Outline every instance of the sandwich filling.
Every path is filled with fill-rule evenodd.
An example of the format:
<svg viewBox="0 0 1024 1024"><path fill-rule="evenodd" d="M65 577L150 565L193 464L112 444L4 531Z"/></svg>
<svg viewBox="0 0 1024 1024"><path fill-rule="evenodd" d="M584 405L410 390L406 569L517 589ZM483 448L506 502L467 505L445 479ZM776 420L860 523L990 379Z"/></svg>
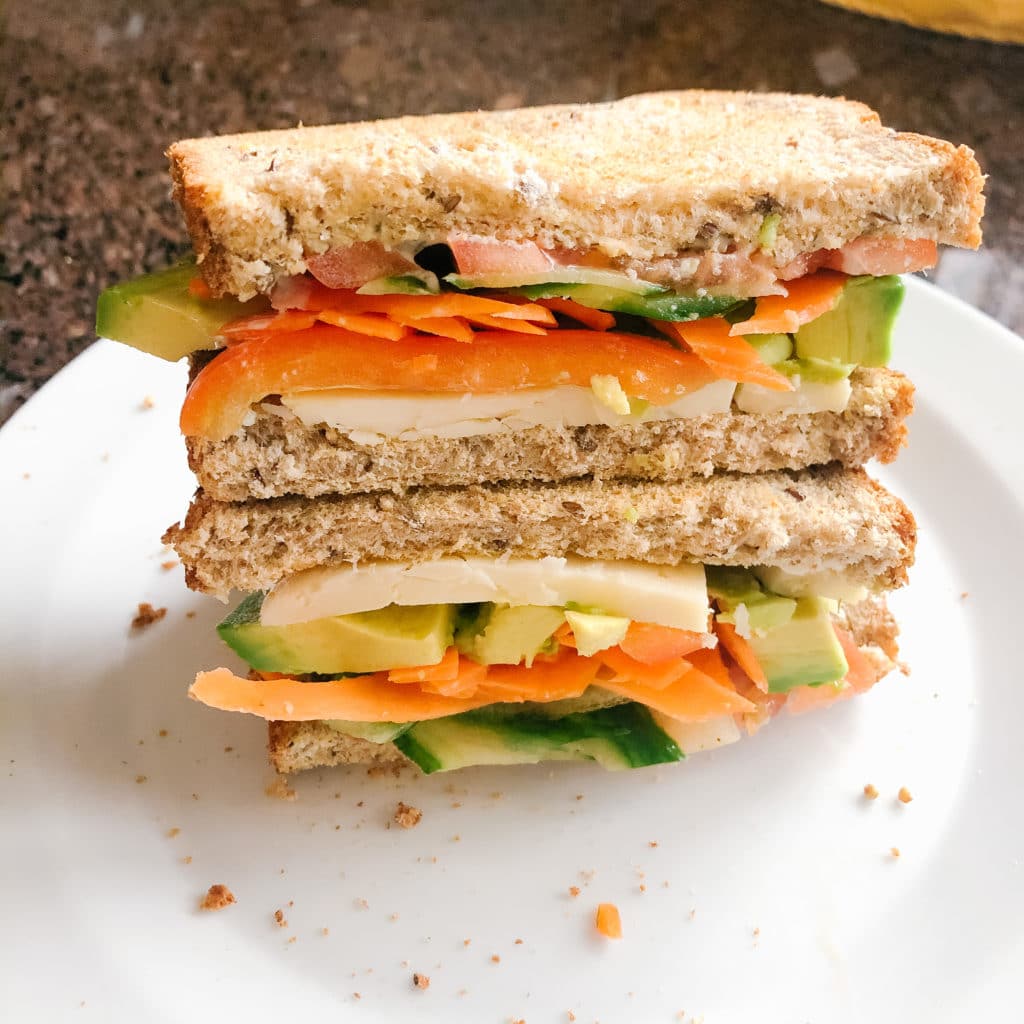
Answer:
<svg viewBox="0 0 1024 1024"><path fill-rule="evenodd" d="M475 764L531 762L554 758L590 758L612 768L667 762L754 731L783 706L795 711L833 702L870 687L875 676L855 642L834 620L841 601L861 601L866 591L831 572L804 578L770 568L750 570L688 564L673 566L567 558L443 558L424 562L322 567L291 576L268 593L252 593L218 627L221 638L251 666L248 679L222 669L199 674L189 694L215 708L245 712L278 721L323 721L342 734L395 746L427 773Z"/></svg>
<svg viewBox="0 0 1024 1024"><path fill-rule="evenodd" d="M738 412L769 414L843 412L850 398L849 376L857 366L880 367L888 363L891 329L904 289L896 273L934 263L934 244L862 239L845 248L809 254L778 272L767 294L740 274L721 287L707 284L699 271L711 254L683 254L648 268L627 267L593 252L541 250L536 244L452 238L447 246L400 254L366 242L309 259L310 274L281 281L270 296L247 304L212 298L189 266L109 290L100 300L99 332L172 359L207 348L214 352L194 377L180 416L184 435L216 441L235 435L261 413L295 419L310 427L329 427L362 444L433 437L467 437L546 426L630 425ZM665 282L665 262L691 275ZM766 256L755 253L743 259L767 267Z"/></svg>

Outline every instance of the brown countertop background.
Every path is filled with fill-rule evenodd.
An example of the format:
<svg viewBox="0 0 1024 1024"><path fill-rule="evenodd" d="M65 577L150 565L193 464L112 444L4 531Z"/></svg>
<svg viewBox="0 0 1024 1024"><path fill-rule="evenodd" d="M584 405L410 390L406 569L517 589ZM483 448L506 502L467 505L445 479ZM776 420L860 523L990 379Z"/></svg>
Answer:
<svg viewBox="0 0 1024 1024"><path fill-rule="evenodd" d="M365 5L320 0L177 3L17 0L3 5L0 78L3 88L0 145L3 233L0 243L0 422L91 340L95 295L111 282L164 266L186 249L185 232L170 199L163 149L177 137L414 113L564 101L602 100L645 90L688 87L767 89L841 94L867 102L893 127L936 135L974 147L989 179L984 249L980 253L946 252L934 280L1024 334L1024 48L973 41L908 28L803 0L571 2L383 2Z"/></svg>

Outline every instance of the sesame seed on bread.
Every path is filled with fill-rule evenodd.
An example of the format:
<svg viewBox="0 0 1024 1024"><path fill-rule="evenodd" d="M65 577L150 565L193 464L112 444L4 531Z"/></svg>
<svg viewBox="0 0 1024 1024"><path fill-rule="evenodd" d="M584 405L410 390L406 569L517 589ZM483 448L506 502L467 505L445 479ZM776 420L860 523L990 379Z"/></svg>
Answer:
<svg viewBox="0 0 1024 1024"><path fill-rule="evenodd" d="M982 175L971 150L942 141L886 128L868 106L842 99L801 95L693 90L638 95L607 103L437 115L186 140L168 149L176 199L182 207L204 278L215 292L247 297L270 289L277 279L306 271L308 256L361 241L377 240L389 247L441 242L454 232L512 240L533 240L546 247L594 248L610 257L649 260L695 249L755 246L766 214L780 215L770 256L779 267L804 252L839 248L857 238L922 239L975 248L981 240Z"/></svg>

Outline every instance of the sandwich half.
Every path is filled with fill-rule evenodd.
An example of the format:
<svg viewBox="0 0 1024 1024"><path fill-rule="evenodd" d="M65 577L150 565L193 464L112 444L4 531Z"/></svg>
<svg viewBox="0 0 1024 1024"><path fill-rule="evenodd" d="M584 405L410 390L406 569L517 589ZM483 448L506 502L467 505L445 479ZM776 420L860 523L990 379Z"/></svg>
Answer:
<svg viewBox="0 0 1024 1024"><path fill-rule="evenodd" d="M424 117L183 141L169 149L174 188L192 237L196 262L110 289L99 301L99 332L169 359L189 357L191 378L179 421L199 487L184 522L168 531L192 588L222 597L246 595L218 630L250 670L201 672L190 692L197 701L269 720L271 760L282 771L349 762L414 763L426 772L483 764L587 757L614 768L667 762L754 730L780 709L805 710L866 690L896 663L895 629L883 596L905 582L916 535L911 513L861 470L869 459L893 460L904 442L914 388L887 365L904 273L933 266L939 244L978 246L982 177L969 149L884 128L869 108L842 100L770 94L685 92L645 95L605 104Z"/></svg>
<svg viewBox="0 0 1024 1024"><path fill-rule="evenodd" d="M904 505L860 472L830 467L794 473L722 475L672 484L632 481L419 490L413 492L225 504L197 497L185 522L167 535L184 562L190 586L216 594L243 589L248 596L219 626L220 635L253 669L249 678L222 669L198 675L190 695L218 709L256 714L270 721L271 760L281 772L337 763L415 763L425 772L489 764L586 757L616 769L673 761L752 731L782 708L807 711L866 690L893 666L896 632L881 595L904 582L914 549L915 523Z"/></svg>

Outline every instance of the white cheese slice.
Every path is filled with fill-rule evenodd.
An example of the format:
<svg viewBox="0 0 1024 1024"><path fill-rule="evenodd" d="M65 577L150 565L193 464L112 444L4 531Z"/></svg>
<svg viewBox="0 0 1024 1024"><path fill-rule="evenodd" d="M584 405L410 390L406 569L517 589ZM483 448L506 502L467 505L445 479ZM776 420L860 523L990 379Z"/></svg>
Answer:
<svg viewBox="0 0 1024 1024"><path fill-rule="evenodd" d="M848 405L851 393L851 386L848 378L830 382L801 380L795 391L784 392L772 390L756 384L741 384L736 389L735 404L741 411L760 414L787 414L829 412L843 412Z"/></svg>
<svg viewBox="0 0 1024 1024"><path fill-rule="evenodd" d="M758 579L769 591L782 596L794 598L820 597L842 602L855 603L868 597L868 588L862 584L849 580L842 572L832 571L822 571L800 575L789 573L777 567L758 567L753 570Z"/></svg>
<svg viewBox="0 0 1024 1024"><path fill-rule="evenodd" d="M624 561L606 561L551 556L537 559L444 557L420 563L386 562L315 568L289 577L268 594L262 606L260 620L263 625L286 625L325 617L369 611L395 604L404 605L485 602L525 605L562 606L573 603L632 620L706 633L708 629L709 606L704 569L700 564L663 566Z"/></svg>
<svg viewBox="0 0 1024 1024"><path fill-rule="evenodd" d="M660 712L652 711L656 724L675 741L682 751L687 755L727 745L740 739L741 733L732 715L726 715L712 718L702 722L686 722L674 719Z"/></svg>
<svg viewBox="0 0 1024 1024"><path fill-rule="evenodd" d="M380 443L386 440L414 440L427 437L455 438L522 430L539 425L558 428L591 425L627 425L729 412L737 385L728 381L714 381L664 406L648 405L642 412L624 415L614 411L589 388L566 386L544 389L527 389L497 394L431 394L364 390L348 388L314 390L281 396L283 405L309 426L325 424L347 434L358 443Z"/></svg>

